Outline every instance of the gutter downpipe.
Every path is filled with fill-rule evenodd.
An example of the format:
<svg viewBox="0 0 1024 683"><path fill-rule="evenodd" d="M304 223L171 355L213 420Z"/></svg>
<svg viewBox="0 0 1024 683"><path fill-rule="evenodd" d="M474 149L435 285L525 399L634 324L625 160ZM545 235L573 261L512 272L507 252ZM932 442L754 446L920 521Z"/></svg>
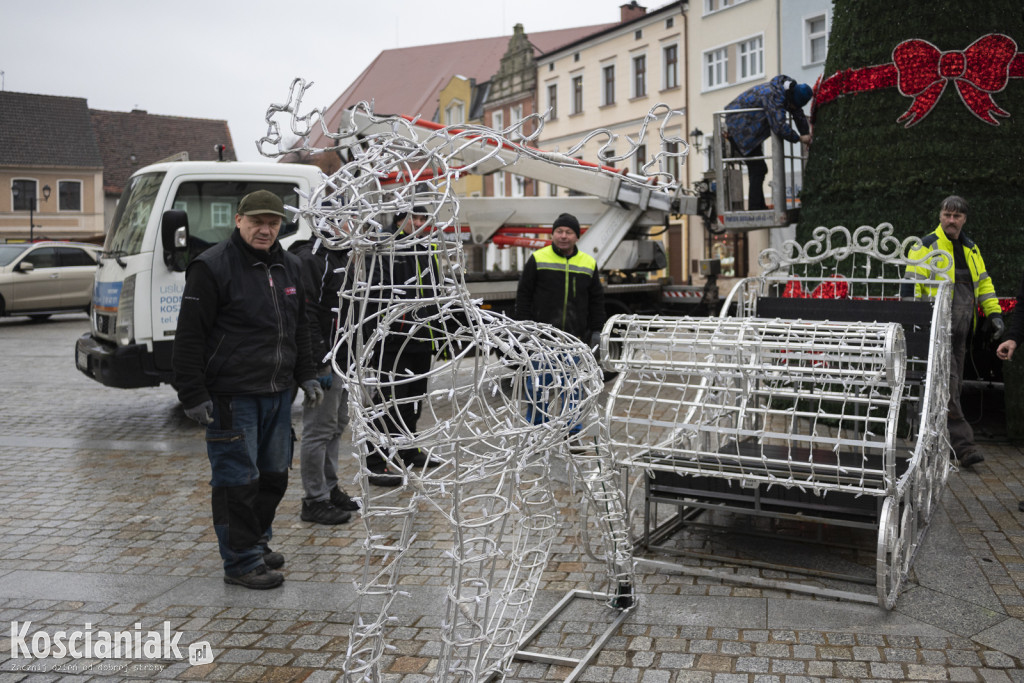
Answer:
<svg viewBox="0 0 1024 683"><path fill-rule="evenodd" d="M686 113L686 125L682 131L689 144L689 136L691 112L689 105L690 79L689 64L690 39L688 27L688 18L689 2L681 2L680 7L683 24L684 48L684 74L686 74L686 84L684 90L684 106ZM686 215L685 220L686 228L681 240L683 244L683 261L682 265L683 281L691 282L692 274L690 270L690 244L692 216ZM687 189L692 187L690 171L690 158L687 154L687 162L685 166L685 180Z"/></svg>

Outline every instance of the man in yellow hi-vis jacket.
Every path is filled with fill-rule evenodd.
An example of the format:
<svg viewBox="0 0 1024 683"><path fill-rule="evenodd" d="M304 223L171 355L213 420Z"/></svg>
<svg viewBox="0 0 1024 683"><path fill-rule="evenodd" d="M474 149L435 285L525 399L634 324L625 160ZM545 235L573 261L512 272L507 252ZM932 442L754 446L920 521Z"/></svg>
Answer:
<svg viewBox="0 0 1024 683"><path fill-rule="evenodd" d="M576 247L581 231L578 218L564 212L553 221L551 245L540 249L530 256L523 270L517 287L516 318L546 323L571 334L588 344L599 330L606 320L603 290L595 259ZM528 382L527 392L529 396L526 413L527 419L536 424L545 423L548 406L539 401L540 391ZM539 383L543 385L552 382L552 375L544 374ZM578 424L572 431L576 434L581 429Z"/></svg>
<svg viewBox="0 0 1024 683"><path fill-rule="evenodd" d="M960 401L963 372L969 337L974 327L977 307L981 307L985 317L985 331L993 343L1002 337L1005 328L993 283L987 272L978 247L963 231L967 216L967 201L954 195L943 200L940 209L940 226L922 239L922 245L907 254L910 259L921 259L933 251L943 251L953 260L951 269L938 277L951 278L953 283L948 417L947 421L952 449L961 466L970 467L985 460L974 442L973 430L964 417ZM908 279L937 279L926 264L907 266ZM935 296L935 288L919 283L912 287L914 297ZM910 296L911 285L904 285L904 296Z"/></svg>

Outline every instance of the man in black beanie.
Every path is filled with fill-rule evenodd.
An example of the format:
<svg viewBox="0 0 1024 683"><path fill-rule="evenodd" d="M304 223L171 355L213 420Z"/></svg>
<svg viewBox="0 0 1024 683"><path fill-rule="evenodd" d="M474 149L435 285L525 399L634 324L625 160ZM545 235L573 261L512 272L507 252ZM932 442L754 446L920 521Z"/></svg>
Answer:
<svg viewBox="0 0 1024 683"><path fill-rule="evenodd" d="M531 320L550 324L577 337L588 345L593 334L601 329L605 321L604 295L595 260L578 249L576 244L580 236L580 226L576 216L564 212L553 221L552 244L535 252L529 258L522 272L517 289L516 319ZM531 414L528 409L528 418L538 423L543 421L539 414Z"/></svg>

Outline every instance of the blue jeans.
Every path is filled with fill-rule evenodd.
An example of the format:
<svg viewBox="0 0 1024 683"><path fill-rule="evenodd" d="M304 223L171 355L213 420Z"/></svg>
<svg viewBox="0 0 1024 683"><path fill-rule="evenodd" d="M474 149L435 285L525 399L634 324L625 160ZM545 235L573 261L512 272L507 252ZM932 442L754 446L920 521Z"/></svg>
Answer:
<svg viewBox="0 0 1024 683"><path fill-rule="evenodd" d="M551 415L558 415L562 410L574 408L579 399L579 393L576 388L570 393L563 387L556 385L553 373L547 371L539 361L532 361L533 372L528 374L525 382L526 418L529 423L536 425L546 423ZM571 427L571 433L578 433L583 427L578 423ZM579 363L579 357L572 357L573 364ZM550 404L545 398L555 399Z"/></svg>
<svg viewBox="0 0 1024 683"><path fill-rule="evenodd" d="M211 478L213 521L225 573L231 576L243 575L263 564L263 554L272 535L271 525L287 486L288 470L292 460L291 404L292 391L288 390L275 395L261 396L221 395L213 397L213 422L207 427L206 440L212 474Z"/></svg>

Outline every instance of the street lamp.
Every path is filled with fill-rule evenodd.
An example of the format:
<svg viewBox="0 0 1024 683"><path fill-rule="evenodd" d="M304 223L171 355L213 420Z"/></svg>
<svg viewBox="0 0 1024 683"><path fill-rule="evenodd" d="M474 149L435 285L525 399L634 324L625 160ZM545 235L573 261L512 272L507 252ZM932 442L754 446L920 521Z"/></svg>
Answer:
<svg viewBox="0 0 1024 683"><path fill-rule="evenodd" d="M31 195L28 199L30 224L30 243L34 243L34 212L37 199L35 195L35 184L33 184ZM49 185L45 185L42 190L44 202L48 201L51 194L51 189ZM12 197L16 200L19 198L21 190L16 184L12 184Z"/></svg>
<svg viewBox="0 0 1024 683"><path fill-rule="evenodd" d="M690 133L690 137L693 141L694 146L699 154L703 150L703 145L704 133L698 128L700 127L695 127Z"/></svg>

